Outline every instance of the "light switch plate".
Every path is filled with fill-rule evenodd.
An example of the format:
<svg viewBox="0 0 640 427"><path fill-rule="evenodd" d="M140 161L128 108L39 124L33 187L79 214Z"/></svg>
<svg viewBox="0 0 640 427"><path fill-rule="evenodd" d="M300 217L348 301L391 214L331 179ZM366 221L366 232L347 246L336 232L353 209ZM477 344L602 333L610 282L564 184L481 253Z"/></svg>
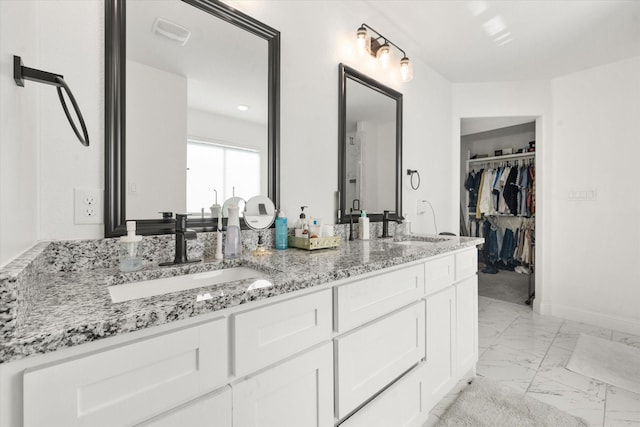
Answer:
<svg viewBox="0 0 640 427"><path fill-rule="evenodd" d="M89 224L103 224L103 189L94 189L76 188L74 191L74 223L78 225Z"/></svg>

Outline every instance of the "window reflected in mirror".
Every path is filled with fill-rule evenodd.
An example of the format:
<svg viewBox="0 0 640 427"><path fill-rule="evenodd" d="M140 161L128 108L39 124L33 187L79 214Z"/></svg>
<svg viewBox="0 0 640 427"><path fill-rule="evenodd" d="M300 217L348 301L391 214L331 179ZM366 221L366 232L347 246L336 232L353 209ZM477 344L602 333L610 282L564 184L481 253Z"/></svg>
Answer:
<svg viewBox="0 0 640 427"><path fill-rule="evenodd" d="M217 197L220 204L235 195L247 200L256 194L260 194L261 174L261 155L260 150L226 145L220 143L199 141L190 139L187 143L187 212L200 214L202 207L208 215L210 205L212 205Z"/></svg>

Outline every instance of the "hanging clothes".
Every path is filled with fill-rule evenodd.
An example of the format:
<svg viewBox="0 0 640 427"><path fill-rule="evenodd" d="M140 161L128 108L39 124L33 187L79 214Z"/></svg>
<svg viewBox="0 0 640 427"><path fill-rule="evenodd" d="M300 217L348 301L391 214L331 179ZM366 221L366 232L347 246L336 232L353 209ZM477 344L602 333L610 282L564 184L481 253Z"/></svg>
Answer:
<svg viewBox="0 0 640 427"><path fill-rule="evenodd" d="M465 187L469 193L469 214L475 213L475 219L481 219L486 215L507 215L528 217L535 214L535 165L528 165L502 166L495 168L486 168L479 171L470 173L465 181Z"/></svg>

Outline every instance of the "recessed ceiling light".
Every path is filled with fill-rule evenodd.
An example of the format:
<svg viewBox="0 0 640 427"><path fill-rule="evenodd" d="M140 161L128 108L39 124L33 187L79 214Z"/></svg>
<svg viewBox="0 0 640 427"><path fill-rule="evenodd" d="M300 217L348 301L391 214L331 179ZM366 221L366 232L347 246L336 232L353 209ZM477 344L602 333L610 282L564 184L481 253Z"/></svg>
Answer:
<svg viewBox="0 0 640 427"><path fill-rule="evenodd" d="M239 111L245 111L249 110L249 106L241 104L236 106Z"/></svg>

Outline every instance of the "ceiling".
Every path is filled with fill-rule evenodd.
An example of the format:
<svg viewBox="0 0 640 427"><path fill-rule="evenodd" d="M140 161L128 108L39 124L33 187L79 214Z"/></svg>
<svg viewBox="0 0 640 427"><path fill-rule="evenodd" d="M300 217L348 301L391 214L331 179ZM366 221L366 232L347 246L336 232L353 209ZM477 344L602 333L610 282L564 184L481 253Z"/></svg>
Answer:
<svg viewBox="0 0 640 427"><path fill-rule="evenodd" d="M640 55L640 0L513 0L509 1L377 0L365 0L371 11L363 14L364 21L376 28L405 50L410 58L421 60L452 82L466 82L546 80L596 66ZM386 32L385 28L395 29L396 33Z"/></svg>

